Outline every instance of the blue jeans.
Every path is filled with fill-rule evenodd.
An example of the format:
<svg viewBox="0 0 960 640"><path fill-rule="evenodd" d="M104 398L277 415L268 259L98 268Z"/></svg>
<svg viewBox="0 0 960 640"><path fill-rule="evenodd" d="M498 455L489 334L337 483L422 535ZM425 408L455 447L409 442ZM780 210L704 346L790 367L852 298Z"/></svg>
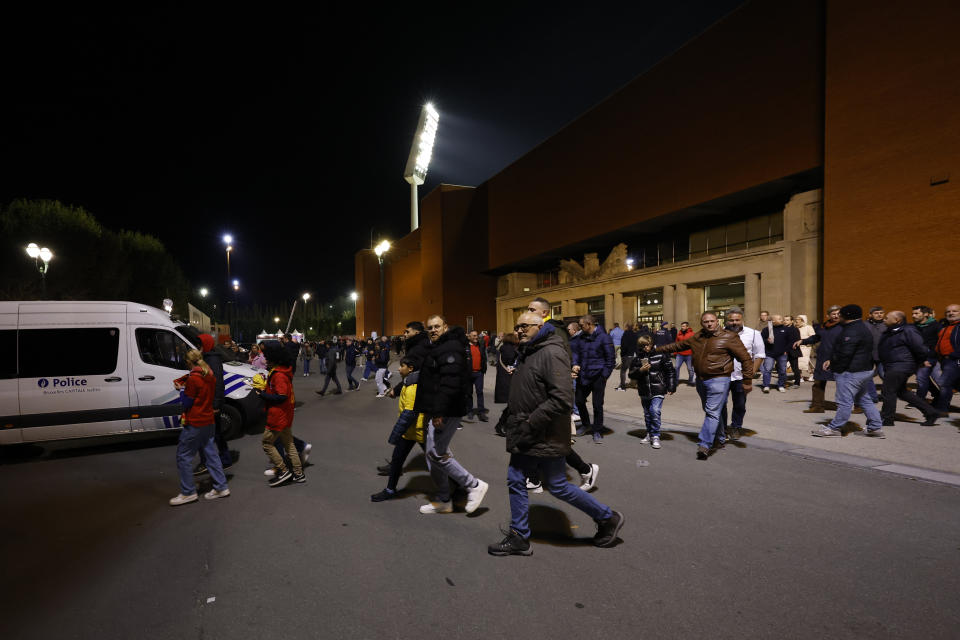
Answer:
<svg viewBox="0 0 960 640"><path fill-rule="evenodd" d="M948 412L949 410L954 388L960 383L960 361L947 358L942 361L942 374L940 380L940 392L934 405L940 412Z"/></svg>
<svg viewBox="0 0 960 640"><path fill-rule="evenodd" d="M539 477L544 487L555 497L581 510L596 521L604 520L612 516L611 509L577 487L569 483L566 476L566 460L562 457L536 457L519 454L511 454L508 470L507 481L511 512L511 528L525 539L529 538L530 534L528 517L529 513L528 491L526 487L526 479Z"/></svg>
<svg viewBox="0 0 960 640"><path fill-rule="evenodd" d="M476 409L474 409L473 394L471 391L469 398L468 413L473 413L478 415L485 412L484 404L483 389L484 375L481 371L471 372L472 384L475 390L477 399Z"/></svg>
<svg viewBox="0 0 960 640"><path fill-rule="evenodd" d="M696 380L696 376L692 366L692 354L690 355L677 355L675 359L675 369L678 380L680 375L680 368L681 364L685 364L687 369L688 379L688 384L693 384Z"/></svg>
<svg viewBox="0 0 960 640"><path fill-rule="evenodd" d="M784 388L786 381L786 367L788 358L786 353L775 357L767 356L764 361L762 371L762 387L770 387L772 370L775 362L776 363L778 379L778 388Z"/></svg>
<svg viewBox="0 0 960 640"><path fill-rule="evenodd" d="M917 388L916 393L920 398L926 401L928 392L932 392L935 401L939 392L939 380L940 366L938 362L929 367L921 363L916 373Z"/></svg>
<svg viewBox="0 0 960 640"><path fill-rule="evenodd" d="M645 398L641 397L641 401L644 411L644 418L648 437L659 436L661 428L661 415L662 405L664 400L664 396L655 396L651 398Z"/></svg>
<svg viewBox="0 0 960 640"><path fill-rule="evenodd" d="M696 384L697 391L700 396L703 409L706 413L699 437L698 445L709 449L713 444L717 429L719 424L721 407L725 404L731 381L729 377L717 377L708 379L698 378Z"/></svg>
<svg viewBox="0 0 960 640"><path fill-rule="evenodd" d="M731 428L742 429L746 410L746 394L744 391L742 380L736 380L731 382L729 391L733 401L732 416L730 423ZM727 404L725 398L720 413L720 419L717 434L718 438L721 442L726 439L727 413Z"/></svg>
<svg viewBox="0 0 960 640"><path fill-rule="evenodd" d="M310 359L304 358L303 361L303 373L305 374L309 374L310 372ZM322 369L322 364L321 367Z"/></svg>
<svg viewBox="0 0 960 640"><path fill-rule="evenodd" d="M866 385L866 393L871 402L876 403L880 400L873 377L871 376ZM876 363L874 374L878 376L882 379L883 377L883 370L882 365Z"/></svg>
<svg viewBox="0 0 960 640"><path fill-rule="evenodd" d="M362 377L364 379L369 379L369 376L376 371L377 368L373 361L374 360L367 360L364 371Z"/></svg>
<svg viewBox="0 0 960 640"><path fill-rule="evenodd" d="M215 489L221 491L227 488L227 483L214 440L214 425L210 424L202 427L184 426L179 437L176 455L177 465L180 482L180 494L189 495L197 493L193 475L193 458L200 450L204 451L207 461L207 466Z"/></svg>
<svg viewBox="0 0 960 640"><path fill-rule="evenodd" d="M349 366L345 368L346 379L348 384L348 388L352 389L359 386L359 384L357 380L353 378L353 372L355 368L354 366Z"/></svg>
<svg viewBox="0 0 960 640"><path fill-rule="evenodd" d="M872 431L882 428L881 416L874 403L867 398L868 390L868 382L872 381L874 373L872 369L867 371L834 373L836 388L835 400L837 407L835 416L828 426L833 429L841 429L849 419L854 404L862 408L867 419L867 429Z"/></svg>

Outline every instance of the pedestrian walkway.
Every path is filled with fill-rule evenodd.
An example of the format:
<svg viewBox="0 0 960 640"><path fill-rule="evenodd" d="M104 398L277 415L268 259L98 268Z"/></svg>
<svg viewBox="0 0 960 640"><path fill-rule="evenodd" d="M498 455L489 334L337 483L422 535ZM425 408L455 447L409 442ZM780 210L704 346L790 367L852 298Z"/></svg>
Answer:
<svg viewBox="0 0 960 640"><path fill-rule="evenodd" d="M822 414L803 414L810 401L810 383L802 383L799 389L791 388L784 393L763 394L758 384L749 395L742 444L779 450L788 453L960 485L960 420L955 413L949 418L941 418L935 427L921 427L922 414L898 401L896 426L883 428L887 439L880 440L865 437L862 431L849 431L843 438L815 438L810 436L811 431L828 422L835 414L831 409ZM662 429L667 432L696 434L700 431L703 415L695 388L681 382L675 395L667 397L664 402ZM605 402L605 414L613 420L632 423L635 429L643 429L643 410L635 389L615 392L614 388L619 382L619 371L608 379ZM854 413L847 428L865 427L865 417ZM495 374L486 376L485 388L492 391L495 381ZM832 401L835 384L828 383L827 400ZM663 446L688 446L685 438ZM616 433L614 438L631 435ZM696 447L690 444L691 456Z"/></svg>

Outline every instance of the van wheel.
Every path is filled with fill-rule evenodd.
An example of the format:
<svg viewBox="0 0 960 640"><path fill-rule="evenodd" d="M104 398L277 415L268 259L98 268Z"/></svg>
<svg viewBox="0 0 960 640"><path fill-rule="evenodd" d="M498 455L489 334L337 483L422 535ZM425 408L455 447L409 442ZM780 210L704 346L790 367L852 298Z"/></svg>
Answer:
<svg viewBox="0 0 960 640"><path fill-rule="evenodd" d="M225 439L230 440L238 438L243 435L242 426L243 421L241 412L235 407L225 403L220 410L220 423L222 433Z"/></svg>

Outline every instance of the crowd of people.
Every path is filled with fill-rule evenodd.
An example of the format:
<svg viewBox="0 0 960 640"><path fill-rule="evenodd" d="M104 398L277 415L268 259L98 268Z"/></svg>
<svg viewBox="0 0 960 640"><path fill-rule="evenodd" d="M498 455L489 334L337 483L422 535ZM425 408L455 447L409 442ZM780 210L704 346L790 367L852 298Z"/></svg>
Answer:
<svg viewBox="0 0 960 640"><path fill-rule="evenodd" d="M432 499L418 508L423 515L454 512L452 481L466 492L465 511L473 514L483 501L490 485L469 472L453 455L449 445L464 420L488 420L483 381L489 367L497 371L493 402L506 404L493 431L506 441L511 524L503 539L488 548L491 555L529 555L528 493L546 491L590 515L597 522L596 546L613 546L623 525L623 515L598 501L588 492L596 486L600 466L587 462L573 449L577 436L590 436L597 445L604 442L604 397L609 377L620 368L619 390L636 388L647 428L641 442L659 450L664 400L676 392L682 366L687 368L687 384L696 387L704 415L695 456L700 461L742 435L748 395L757 379L763 393L771 392L775 370L778 393L810 383L812 400L806 413L824 413L826 382L834 381L836 412L831 422L812 432L815 437L839 437L853 412L866 414L865 436L884 439L883 427L894 425L898 397L922 412L927 427L948 414L953 391L960 382L960 305L949 305L941 321L928 306L913 307L909 321L905 312L872 307L865 318L859 305L831 306L823 322L810 324L804 315L787 316L762 312L754 327L746 326L743 310L733 306L720 316L710 311L701 314L697 331L686 321L675 327L665 321L655 330L639 323L606 330L590 313L568 322L552 318L548 300L534 298L512 331L497 336L448 325L441 314L407 324L403 335L358 341L350 336L300 345L288 337L250 349L249 363L269 372L253 385L268 409L262 442L272 486L305 482L303 467L310 445L293 436L294 396L292 383L298 360L306 377L316 356L325 382L315 393L324 396L333 381L336 395L343 392L337 373L342 362L349 392L374 379L378 398L397 398L398 412L387 441L393 448L388 464L377 469L388 482L370 501L383 502L396 498L404 463L415 446L422 448L435 489ZM222 402L222 367L209 336L201 336L200 350L190 352L191 372L178 382L185 411L178 457L182 491L170 504L183 504L197 499L193 476L208 471L214 484L206 499L229 496L223 471L232 462L216 426L216 402ZM392 352L402 353L397 379L389 371ZM567 464L581 474L580 486L567 482ZM201 465L190 472L194 454L201 453ZM358 382L352 372L364 365ZM906 385L915 376L916 393Z"/></svg>

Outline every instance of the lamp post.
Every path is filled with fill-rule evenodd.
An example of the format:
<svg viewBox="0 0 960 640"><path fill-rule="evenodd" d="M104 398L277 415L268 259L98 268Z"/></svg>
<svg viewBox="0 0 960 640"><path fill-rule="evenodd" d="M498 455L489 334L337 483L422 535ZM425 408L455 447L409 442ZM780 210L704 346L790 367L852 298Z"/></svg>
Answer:
<svg viewBox="0 0 960 640"><path fill-rule="evenodd" d="M355 335L358 328L357 309L358 293L355 291L350 293L350 298L354 303L354 321L355 325L354 330Z"/></svg>
<svg viewBox="0 0 960 640"><path fill-rule="evenodd" d="M231 274L230 259L232 251L233 237L229 234L225 234L222 239L225 245L226 257L226 261L227 283L230 284L231 280ZM231 317L228 299L225 303L227 306L227 324L229 325L231 321Z"/></svg>
<svg viewBox="0 0 960 640"><path fill-rule="evenodd" d="M234 298L233 303L234 305L232 317L232 322L236 322L237 312L237 296L240 286L239 280L234 279L232 282L232 285L234 293ZM230 332L231 340L234 340L234 328L231 324Z"/></svg>
<svg viewBox="0 0 960 640"><path fill-rule="evenodd" d="M279 334L279 326L280 318L278 317L274 317L274 321L276 326L276 334Z"/></svg>
<svg viewBox="0 0 960 640"><path fill-rule="evenodd" d="M205 311L207 311L206 304L206 299L209 294L209 290L205 287L201 287L199 290L199 293L204 302ZM211 310L210 321L210 327L206 327L207 331L212 332L213 326L215 326L215 319Z"/></svg>
<svg viewBox="0 0 960 640"><path fill-rule="evenodd" d="M380 278L380 336L385 335L385 301L383 256L390 248L390 242L386 240L382 240L374 249L378 259Z"/></svg>
<svg viewBox="0 0 960 640"><path fill-rule="evenodd" d="M417 186L424 183L431 158L439 120L439 114L431 103L427 103L422 109L404 173L404 178L411 186L411 232L419 227Z"/></svg>
<svg viewBox="0 0 960 640"><path fill-rule="evenodd" d="M49 268L49 263L53 257L52 251L46 247L41 248L35 243L31 243L26 247L26 251L29 257L34 259L36 265L41 275L42 287L42 295L46 298L46 292L45 275Z"/></svg>
<svg viewBox="0 0 960 640"><path fill-rule="evenodd" d="M301 297L304 302L304 326L306 326L308 321L307 312L307 302L311 297L311 293L304 293ZM304 338L305 340L305 335Z"/></svg>

